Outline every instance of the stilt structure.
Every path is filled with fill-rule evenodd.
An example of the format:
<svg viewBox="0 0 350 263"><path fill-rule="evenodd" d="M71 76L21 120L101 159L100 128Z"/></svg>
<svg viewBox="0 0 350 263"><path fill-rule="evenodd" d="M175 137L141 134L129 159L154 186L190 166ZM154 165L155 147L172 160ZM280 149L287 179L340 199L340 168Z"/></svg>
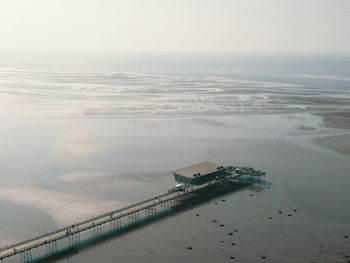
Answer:
<svg viewBox="0 0 350 263"><path fill-rule="evenodd" d="M186 204L186 201L204 195L206 190L213 189L219 192L227 188L238 185L242 186L253 184L264 184L264 179L265 173L256 170L251 167L238 167L232 166L224 167L206 162L198 165L176 170L175 177L182 181L195 182L195 184L184 184L178 185L164 194L131 205L75 224L31 239L22 241L12 245L0 249L0 257L1 263L5 263L9 258L13 262L12 258L20 256L18 262L25 263L31 263L65 253L71 250L80 248L96 242L102 238L118 232L131 226L145 222L166 212L175 211L174 208Z"/></svg>

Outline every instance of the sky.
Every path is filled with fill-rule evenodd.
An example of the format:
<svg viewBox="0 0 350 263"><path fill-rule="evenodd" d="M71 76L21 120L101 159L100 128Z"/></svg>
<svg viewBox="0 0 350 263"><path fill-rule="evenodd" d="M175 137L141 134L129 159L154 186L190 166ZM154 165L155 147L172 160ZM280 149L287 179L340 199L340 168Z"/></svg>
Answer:
<svg viewBox="0 0 350 263"><path fill-rule="evenodd" d="M161 52L204 53L313 53L350 54L350 0L0 0L0 53L9 50L30 51L109 52Z"/></svg>

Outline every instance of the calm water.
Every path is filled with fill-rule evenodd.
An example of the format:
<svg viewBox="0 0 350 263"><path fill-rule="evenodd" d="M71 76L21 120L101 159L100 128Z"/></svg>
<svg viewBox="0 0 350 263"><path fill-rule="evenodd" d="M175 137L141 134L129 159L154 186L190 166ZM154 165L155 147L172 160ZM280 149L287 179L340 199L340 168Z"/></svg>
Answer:
<svg viewBox="0 0 350 263"><path fill-rule="evenodd" d="M349 244L343 241L344 232L350 233L349 156L322 147L314 143L313 138L320 136L348 134L349 130L324 127L321 118L315 115L320 108L343 109L350 105L350 58L329 56L164 56L80 56L68 61L68 56L48 57L45 62L31 57L13 59L4 56L0 66L0 161L1 165L0 206L0 242L1 246L89 217L108 210L164 192L174 185L170 170L206 160L225 165L251 165L268 173L268 179L275 184L271 189L249 189L227 196L227 202L209 203L114 239L62 261L77 262L96 262L101 256L104 262L115 262L116 258L130 262L153 262L183 260L189 262L231 262L233 256L239 262L253 262L266 255L271 262L299 262L303 259L316 259L320 262L329 262L342 257ZM240 229L233 247L226 232L235 228ZM292 213L294 208L299 212L292 217L277 217L277 210ZM311 249L295 259L293 251L300 249L308 245ZM221 228L211 223L214 216L226 224ZM185 247L190 245L195 248L190 253ZM320 244L326 244L324 250L320 252ZM246 253L253 247L255 253Z"/></svg>

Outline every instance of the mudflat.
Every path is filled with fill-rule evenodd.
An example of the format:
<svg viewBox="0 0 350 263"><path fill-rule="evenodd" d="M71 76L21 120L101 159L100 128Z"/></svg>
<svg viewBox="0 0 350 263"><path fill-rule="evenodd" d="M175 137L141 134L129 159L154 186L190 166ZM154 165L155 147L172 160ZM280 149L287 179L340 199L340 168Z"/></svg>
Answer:
<svg viewBox="0 0 350 263"><path fill-rule="evenodd" d="M345 135L341 135L327 136L314 138L316 142L323 147L339 152L343 154L350 155L350 134L343 134Z"/></svg>
<svg viewBox="0 0 350 263"><path fill-rule="evenodd" d="M324 124L326 127L340 129L350 129L350 109L346 109L344 110L328 111L317 113L317 115L321 116L323 119Z"/></svg>

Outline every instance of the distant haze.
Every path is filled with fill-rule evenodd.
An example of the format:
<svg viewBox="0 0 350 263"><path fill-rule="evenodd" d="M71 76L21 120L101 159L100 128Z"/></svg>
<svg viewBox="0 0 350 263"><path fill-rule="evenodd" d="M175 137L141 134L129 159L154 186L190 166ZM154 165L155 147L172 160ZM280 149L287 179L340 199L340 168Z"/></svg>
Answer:
<svg viewBox="0 0 350 263"><path fill-rule="evenodd" d="M0 51L14 50L29 51L51 51L136 52L192 52L273 53L335 53L339 54L350 53L350 0L345 0L0 0Z"/></svg>

